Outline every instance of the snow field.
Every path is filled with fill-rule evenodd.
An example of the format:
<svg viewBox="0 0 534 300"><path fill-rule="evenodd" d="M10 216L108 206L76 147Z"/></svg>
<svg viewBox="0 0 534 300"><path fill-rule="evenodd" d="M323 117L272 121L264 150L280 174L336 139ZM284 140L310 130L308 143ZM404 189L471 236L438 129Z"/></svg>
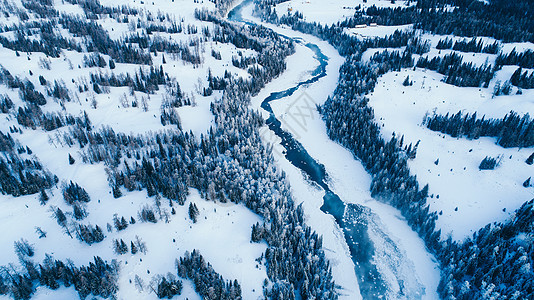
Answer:
<svg viewBox="0 0 534 300"><path fill-rule="evenodd" d="M302 101L312 101L319 105L324 103L337 84L339 69L343 61L335 49L327 43L314 37L289 30L274 27L268 24L263 24L286 36L303 38L307 41L317 44L328 58L327 76L310 86L301 88L292 97L270 103L278 119L282 121L282 128L292 133L308 151L310 155L323 164L331 178L330 186L345 202L361 204L370 208L372 212L378 216L385 228L383 230L400 252L404 263L404 274L395 274L400 278L413 280L423 285L424 299L437 299L436 289L439 279L439 269L433 257L427 252L423 243L405 222L398 211L371 198L369 190L371 179L359 161L355 160L349 151L329 139L324 123L315 108L306 111L306 104ZM341 298L348 299L360 298L353 266L343 234L332 217L319 210L323 200L324 192L312 186L293 165L278 153L283 153L283 148L273 136L267 133L263 136L266 143L274 145L275 158L287 175L291 184L293 194L296 200L303 203L308 223L314 230L323 235L325 252L332 264L334 279L341 287ZM297 45L297 53L287 59L288 71L272 82L257 96L252 99L252 105L257 108L272 90L280 91L295 84L297 81L288 82L284 76L292 71L292 65L299 65L302 70L302 61L305 61L307 70L311 71L318 65L310 56L314 54L309 50L300 50ZM382 265L384 270L398 268L394 261L385 261ZM293 108L300 105L305 116L301 118ZM302 57L301 52L308 52L308 59ZM374 242L382 242L376 234ZM382 257L375 257L375 262L379 263ZM244 9L244 15L250 15ZM394 287L393 279L390 284Z"/></svg>
<svg viewBox="0 0 534 300"><path fill-rule="evenodd" d="M69 128L65 127L50 132L22 128L24 134L14 133L13 137L32 150L44 167L59 176L59 185L48 192L50 199L45 207L39 204L38 195L16 197L6 196L0 197L0 222L11 229L0 236L0 265L14 264L14 268L19 268L12 243L24 237L35 249L35 255L30 259L39 264L47 253L60 260L70 260L76 265L87 265L97 255L108 261L116 258L120 263L118 299L157 299L148 285L156 275L176 274L174 261L187 251L198 250L226 280L238 280L241 285L244 299L262 299L262 282L267 277L265 268L256 261L266 249L265 243L250 243L251 225L260 222L260 218L242 205L214 203L201 199L197 191L192 188L184 206L174 205L177 215L171 215L167 200L162 198L162 208L170 217L169 224L160 219L157 224L141 223L136 214L145 205L154 206L155 200L146 196L146 191L127 192L123 189L123 196L117 200L112 197L104 164L82 164L81 149L76 145L69 149L60 143L57 136ZM116 69L83 67L83 53L64 51L59 58L48 58L42 53L22 53L17 57L14 51L0 47L0 63L15 76L32 81L38 91L46 95L45 87L40 85L38 76L42 75L50 83L61 79L70 91L72 100L64 103L64 108L49 96L42 112L62 111L77 116L86 111L96 131L108 125L118 132L129 134L142 134L164 130L174 130L175 126L162 126L159 117L165 87L150 96L136 91L132 96L128 87L109 88L109 93L97 94L91 91L78 94L77 86L83 82L89 83L89 73L129 73L132 77L139 69L139 65L116 63ZM212 96L204 97L197 93L206 86L209 69L214 76L223 77L225 70L242 77L250 77L247 71L232 66L232 58L240 52L247 57L256 55L255 51L236 48L229 44L203 42L200 49L204 62L197 67L165 54L166 63L162 64L162 54L152 55L155 69L162 65L165 73L177 78L183 92L192 98L194 105L177 108L184 131L192 131L198 137L214 124L209 104L223 95L216 91ZM72 207L66 204L61 194L61 184L73 180L89 193L91 201L85 205L88 215L80 224L97 225L103 229L106 238L100 243L88 245L66 235L53 217L52 206L61 208L68 218L72 219ZM180 22L196 25L199 31L198 35L174 34L160 34L163 38L182 41L199 36L203 25L213 30L212 24L195 20L193 14L195 8L214 8L213 2L175 1L160 1L153 5L127 1L102 1L103 5L115 6L128 4L140 7L154 14L160 11L171 14ZM123 239L128 245L137 236L146 243L148 253L118 255L113 252L113 239ZM75 289L62 287L55 292L40 286L34 295L35 299L70 299L78 297ZM98 21L108 32L113 39L118 39L131 32L127 25L108 18ZM132 215L138 222L119 232L114 228L109 233L106 224L113 224L114 213L129 221ZM180 298L199 299L190 281L183 279L184 288ZM195 202L200 211L199 221L194 225L188 216L188 204ZM21 127L12 116L0 119L0 128L7 134L9 126ZM56 3L60 12L84 14L79 6ZM17 106L24 106L18 95L18 91L5 88L1 91L8 95ZM148 104L147 112L140 107L132 107L131 103L135 98L140 103L143 96ZM141 292L133 285L135 275L139 275L144 283L144 288ZM47 237L39 239L35 226L47 232ZM211 49L221 52L221 61L211 57ZM68 163L69 153L77 160L73 166ZM42 68L42 60L49 61L50 69ZM122 106L121 97L126 97L128 105ZM110 57L102 55L108 63ZM71 36L65 29L62 34Z"/></svg>
<svg viewBox="0 0 534 300"><path fill-rule="evenodd" d="M275 6L278 16L280 16L289 12L293 13L297 11L303 14L305 22L317 22L323 25L330 25L343 20L348 17L353 16L358 6L365 8L375 5L377 7L392 7L405 6L405 1L397 1L393 5L390 0L369 0L365 4L363 0L294 0L283 2Z"/></svg>
<svg viewBox="0 0 534 300"><path fill-rule="evenodd" d="M487 224L507 219L512 212L534 196L534 190L523 188L522 184L528 177L533 175L532 168L524 162L533 149L504 148L496 144L496 138L481 138L477 140L468 140L464 138L453 138L447 135L429 130L422 123L425 116L433 114L454 114L461 110L464 114L477 112L477 118L501 118L512 110L521 115L534 112L534 91L523 90L523 95L500 96L492 98L492 89L457 87L440 82L442 75L432 71L419 69L415 71L406 69L399 72L391 72L380 77L374 92L369 97L378 121L382 126L383 137L388 140L395 131L397 136L404 135L404 144L420 142L416 158L409 162L410 169L416 174L421 185L429 184L429 194L434 196L429 199L431 210L442 213L437 220L438 229L442 229L442 237L452 236L456 240L463 239ZM501 164L494 170L479 171L478 166L485 156L502 156ZM496 76L508 78L511 74L509 69L515 67L505 67ZM403 87L402 82L408 75L414 86ZM439 158L438 166L434 163ZM506 72L510 75L502 76ZM494 84L495 78L490 85Z"/></svg>

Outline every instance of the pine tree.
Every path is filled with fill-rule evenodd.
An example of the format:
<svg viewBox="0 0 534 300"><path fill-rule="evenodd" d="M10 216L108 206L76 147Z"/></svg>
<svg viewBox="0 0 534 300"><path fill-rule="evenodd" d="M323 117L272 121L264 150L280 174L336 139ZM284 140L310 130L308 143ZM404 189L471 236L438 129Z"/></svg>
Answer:
<svg viewBox="0 0 534 300"><path fill-rule="evenodd" d="M60 208L57 208L57 209L54 214L57 222L60 226L65 227L66 225L66 217L65 215Z"/></svg>
<svg viewBox="0 0 534 300"><path fill-rule="evenodd" d="M113 185L112 192L114 198L116 199L121 197L122 195L122 193L118 185L114 184L116 185Z"/></svg>
<svg viewBox="0 0 534 300"><path fill-rule="evenodd" d="M190 203L189 208L189 216L191 220L195 223L197 222L197 218L199 214L199 211L196 205L197 204Z"/></svg>
<svg viewBox="0 0 534 300"><path fill-rule="evenodd" d="M49 199L49 197L44 189L42 189L40 193L39 200L41 204L41 205L45 205Z"/></svg>
<svg viewBox="0 0 534 300"><path fill-rule="evenodd" d="M131 243L131 247L130 245L131 253L131 254L135 254L139 251L138 250L134 243L133 242L132 240Z"/></svg>
<svg viewBox="0 0 534 300"><path fill-rule="evenodd" d="M68 158L70 166L71 164L72 166L75 162L75 159L72 157L70 153L69 152Z"/></svg>
<svg viewBox="0 0 534 300"><path fill-rule="evenodd" d="M252 242L260 242L263 237L263 227L258 223L254 224L253 224L252 228L251 239Z"/></svg>
<svg viewBox="0 0 534 300"><path fill-rule="evenodd" d="M403 86L409 86L413 85L412 81L410 81L409 74L405 79L403 83Z"/></svg>
<svg viewBox="0 0 534 300"><path fill-rule="evenodd" d="M532 165L534 162L534 152L527 158L526 162L528 165Z"/></svg>

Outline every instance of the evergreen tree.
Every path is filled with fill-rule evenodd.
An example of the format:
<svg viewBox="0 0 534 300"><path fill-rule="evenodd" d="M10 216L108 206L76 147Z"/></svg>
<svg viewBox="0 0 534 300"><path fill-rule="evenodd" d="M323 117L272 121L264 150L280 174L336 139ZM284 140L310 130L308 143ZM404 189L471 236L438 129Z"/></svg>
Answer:
<svg viewBox="0 0 534 300"><path fill-rule="evenodd" d="M412 81L408 78L410 77L408 75L403 82L403 86L409 86L413 85Z"/></svg>
<svg viewBox="0 0 534 300"><path fill-rule="evenodd" d="M528 165L532 165L534 162L534 152L527 158L526 162Z"/></svg>
<svg viewBox="0 0 534 300"><path fill-rule="evenodd" d="M72 165L75 163L75 160L71 155L70 153L68 157L69 161L69 164Z"/></svg>
<svg viewBox="0 0 534 300"><path fill-rule="evenodd" d="M44 189L42 189L39 196L39 200L41 204L41 205L45 205L49 199L49 197Z"/></svg>
<svg viewBox="0 0 534 300"><path fill-rule="evenodd" d="M197 218L199 214L199 211L195 203L190 203L188 211L190 219L195 223L197 222Z"/></svg>

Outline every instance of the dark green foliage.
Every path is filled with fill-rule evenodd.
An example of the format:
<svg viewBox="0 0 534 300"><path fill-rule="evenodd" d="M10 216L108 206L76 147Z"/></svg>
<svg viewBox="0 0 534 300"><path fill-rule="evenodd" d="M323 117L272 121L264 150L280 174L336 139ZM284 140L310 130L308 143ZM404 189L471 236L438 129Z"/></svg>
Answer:
<svg viewBox="0 0 534 300"><path fill-rule="evenodd" d="M0 95L0 112L3 113L8 113L13 107L13 103L9 96L5 95Z"/></svg>
<svg viewBox="0 0 534 300"><path fill-rule="evenodd" d="M12 277L11 282L11 293L14 299L17 300L30 299L34 291L32 280L26 275L21 275L17 274Z"/></svg>
<svg viewBox="0 0 534 300"><path fill-rule="evenodd" d="M534 245L528 241L534 232L534 215L533 204L534 200L530 200L517 210L507 222L490 224L481 229L470 238L460 243L448 240L445 248L440 254L443 265L441 281L438 287L438 292L443 299L447 299L454 295L458 299L484 299L490 297L500 298L507 295L515 295L516 299L531 299L534 295L534 274L531 267L534 262ZM465 281L469 284L470 289L464 289Z"/></svg>
<svg viewBox="0 0 534 300"><path fill-rule="evenodd" d="M531 72L527 71L523 72L522 68L520 66L512 75L510 79L511 84L520 88L529 89L534 88L534 72Z"/></svg>
<svg viewBox="0 0 534 300"><path fill-rule="evenodd" d="M121 239L120 241L115 239L116 240L113 240L114 252L120 255L124 254L128 252L128 247L125 242Z"/></svg>
<svg viewBox="0 0 534 300"><path fill-rule="evenodd" d="M121 197L122 195L122 193L119 186L117 185L113 185L112 189L113 197L116 199Z"/></svg>
<svg viewBox="0 0 534 300"><path fill-rule="evenodd" d="M58 112L49 112L43 113L41 109L35 105L31 104L25 107L19 107L17 113L16 117L19 124L29 128L36 129L39 125L43 129L47 131L51 131L64 126L69 125L79 124L84 126L91 125L86 123L88 120L83 117L75 117L71 115L65 114Z"/></svg>
<svg viewBox="0 0 534 300"><path fill-rule="evenodd" d="M46 79L41 75L39 75L39 81L42 86L46 85L47 83Z"/></svg>
<svg viewBox="0 0 534 300"><path fill-rule="evenodd" d="M135 91L139 91L145 93L153 93L159 89L159 85L162 85L166 83L166 77L161 66L159 70L151 66L148 71L141 68L136 72L134 78L130 73L122 74L117 74L113 73L109 74L97 73L91 73L90 78L93 83L93 89L98 93L95 89L97 89L102 93L100 86L123 87L125 86L132 87Z"/></svg>
<svg viewBox="0 0 534 300"><path fill-rule="evenodd" d="M534 68L534 52L532 49L528 49L521 53L518 53L515 48L509 53L499 53L496 59L496 66L507 65L516 65L522 68Z"/></svg>
<svg viewBox="0 0 534 300"><path fill-rule="evenodd" d="M39 200L41 204L41 205L45 205L49 199L49 197L45 190L43 189L42 189L39 196Z"/></svg>
<svg viewBox="0 0 534 300"><path fill-rule="evenodd" d="M128 227L128 223L124 217L122 217L119 219L117 214L115 214L113 218L113 222L116 229L119 231L126 229Z"/></svg>
<svg viewBox="0 0 534 300"><path fill-rule="evenodd" d="M430 51L431 45L430 41L428 40L423 40L422 38L418 37L412 37L408 42L405 50L406 52L421 55Z"/></svg>
<svg viewBox="0 0 534 300"><path fill-rule="evenodd" d="M474 52L478 53L482 52L492 54L497 54L500 47L499 43L495 42L492 44L484 46L482 39L473 38L469 41L466 39L460 40L455 42L452 48L453 50L465 52Z"/></svg>
<svg viewBox="0 0 534 300"><path fill-rule="evenodd" d="M71 101L70 97L69 92L64 82L61 79L60 81L54 80L54 83L52 87L47 87L47 94L57 99L68 101Z"/></svg>
<svg viewBox="0 0 534 300"><path fill-rule="evenodd" d="M83 56L83 63L84 67L96 67L103 68L107 66L105 59L98 53L91 53L91 54Z"/></svg>
<svg viewBox="0 0 534 300"><path fill-rule="evenodd" d="M496 167L497 163L497 158L486 156L481 162L479 166L479 170L492 170Z"/></svg>
<svg viewBox="0 0 534 300"><path fill-rule="evenodd" d="M58 224L63 227L66 227L66 220L67 220L65 215L61 209L59 208L57 208L54 212L54 216Z"/></svg>
<svg viewBox="0 0 534 300"><path fill-rule="evenodd" d="M148 65L152 63L150 54L144 52L137 49L130 44L119 41L115 41L110 38L106 30L99 24L93 21L88 21L77 16L62 14L58 22L71 33L77 36L82 36L89 37L85 45L90 52L97 52L109 55L118 62L123 63L135 63Z"/></svg>
<svg viewBox="0 0 534 300"><path fill-rule="evenodd" d="M100 94L102 93L102 89L100 87L98 83L94 82L93 85L93 90L96 94Z"/></svg>
<svg viewBox="0 0 534 300"><path fill-rule="evenodd" d="M370 66L360 61L361 55L372 43L366 45L343 33L343 29L336 26L324 27L304 22L295 14L278 18L271 8L259 4L260 12L266 20L288 24L297 30L316 35L327 40L336 47L342 55L348 55L347 60L340 70L340 80L333 97L328 99L321 111L325 119L330 137L351 150L363 163L366 168L373 176L371 190L374 196L379 196L400 209L410 225L425 241L429 249L437 255L446 271L442 275L439 290L442 299L457 299L514 298L527 299L532 298L532 271L524 267L532 265L532 243L525 242L532 238L532 226L519 229L527 235L515 240L516 244L497 242L505 233L499 230L488 233L483 243L472 244L468 241L454 244L440 242L440 232L435 230L436 213L429 213L429 208L424 201L428 188L418 191L417 181L410 175L398 140L394 137L388 144L381 139L379 127L374 121L373 111L367 104L368 100L363 95L373 90L377 78L371 73L386 64L393 65L387 59L374 61L381 64ZM474 12L483 6L482 2L468 0L457 3L462 9L453 12L427 9L443 1L419 1L418 6L424 8L388 9L369 8L366 15L360 12L339 25L352 27L356 24L375 22L386 25L408 24L416 20L416 27L430 28L435 31L469 29L475 36L484 33L498 37L503 36L503 31L525 33L528 27L513 26L505 28L502 21L512 19L508 15L493 24L481 26L478 22L488 15L475 16L473 20L464 20L465 7L471 5ZM464 77L457 83L465 84L479 80L487 82L493 72L487 69L483 70L472 69L463 75L480 71L480 79ZM527 255L520 256L527 259L515 264L515 269L511 267L514 256L510 255L519 245L528 246ZM490 1L490 10L499 5L530 5L525 1ZM506 262L485 257L497 251ZM282 285L273 287L283 292L284 298L293 298ZM516 34L507 34L505 39L523 39L526 35ZM529 216L524 224L534 224L530 218L533 214L531 208L525 211ZM508 223L514 229L521 227L515 218ZM451 48L453 40L442 42L441 48ZM462 71L451 74L453 79L463 76ZM523 10L517 20L524 21L526 16ZM502 18L502 14L492 12L494 17ZM456 62L457 66L468 69L466 65ZM389 71L388 67L384 67L384 72ZM524 272L517 271L522 266Z"/></svg>
<svg viewBox="0 0 534 300"><path fill-rule="evenodd" d="M439 40L437 46L436 44L436 49L440 50L445 49L451 49L453 45L453 42L451 38L444 38L446 39L441 39Z"/></svg>
<svg viewBox="0 0 534 300"><path fill-rule="evenodd" d="M199 211L195 203L190 203L188 211L189 216L191 220L195 223L197 222L197 218L199 214Z"/></svg>
<svg viewBox="0 0 534 300"><path fill-rule="evenodd" d="M138 212L138 216L141 221L146 222L157 223L157 220L153 211L150 207L146 206L145 206Z"/></svg>
<svg viewBox="0 0 534 300"><path fill-rule="evenodd" d="M70 153L68 157L69 161L69 164L72 165L75 163L75 160L71 155Z"/></svg>
<svg viewBox="0 0 534 300"><path fill-rule="evenodd" d="M529 165L532 165L534 162L534 151L527 159L525 162Z"/></svg>
<svg viewBox="0 0 534 300"><path fill-rule="evenodd" d="M90 202L90 198L87 192L81 187L76 183L71 182L63 188L63 195L64 199L67 203L71 205L75 202L77 201L82 202Z"/></svg>
<svg viewBox="0 0 534 300"><path fill-rule="evenodd" d="M28 243L28 241L27 241L23 239L14 242L15 253L20 257L31 257L35 254L34 247Z"/></svg>
<svg viewBox="0 0 534 300"><path fill-rule="evenodd" d="M77 224L75 227L75 232L76 236L79 240L84 242L90 245L94 243L98 243L104 240L105 237L101 228L97 225L94 228L90 225Z"/></svg>
<svg viewBox="0 0 534 300"><path fill-rule="evenodd" d="M26 52L41 52L51 57L59 57L62 49L74 50L81 52L82 49L80 45L73 40L65 38L59 34L58 35L54 29L55 25L54 21L45 20L38 23L41 31L39 35L40 39L36 39L27 35L26 30L17 30L13 28L15 32L15 39L13 40L4 36L0 36L0 44L6 48L17 51Z"/></svg>
<svg viewBox="0 0 534 300"><path fill-rule="evenodd" d="M216 201L242 203L274 225L267 226L263 236L269 246L271 254L265 258L269 279L273 282L287 282L291 293L300 290L305 278L317 278L309 282L306 289L311 298L335 299L336 295L329 265L323 252L321 238L305 224L302 210L296 208L290 195L288 186L283 174L274 166L272 154L262 143L257 129L264 123L261 116L249 108L250 95L255 95L273 78L279 75L285 68L284 58L293 53L294 47L292 43L263 27L242 27L222 20L209 12L199 11L197 17L217 23L213 36L216 41L233 43L238 47L254 48L258 53L257 61L264 68L250 68L251 80L235 77L228 73L221 79L213 77L210 83L215 88L225 88L222 99L214 102L211 108L217 124L207 134L197 137L187 132L171 131L141 136L117 134L108 127L97 131L77 124L64 138L78 144L84 149L84 158L89 163L103 162L114 171L110 183L122 186L129 191L146 189L149 196L159 195L183 205L188 193L187 186L197 188L203 197ZM156 222L156 210L146 206L139 211L139 219L145 222ZM306 266L297 264L305 257L315 257ZM299 266L299 273L289 268L277 268L281 266ZM150 71L161 77L162 68ZM128 156L133 160L122 160L121 156ZM92 80L100 83L98 74ZM274 182L268 186L261 182ZM143 252L136 243L137 251ZM150 73L143 69L144 76Z"/></svg>
<svg viewBox="0 0 534 300"><path fill-rule="evenodd" d="M178 275L184 278L191 279L195 286L195 291L201 295L204 299L218 299L222 300L241 299L241 288L237 280L226 282L213 268L209 262L206 262L197 250L193 250L193 253L186 252L184 257L181 258L176 262Z"/></svg>
<svg viewBox="0 0 534 300"><path fill-rule="evenodd" d="M134 241L131 241L130 250L131 250L131 254L135 254L134 255L138 252L138 250L134 243L132 242Z"/></svg>
<svg viewBox="0 0 534 300"><path fill-rule="evenodd" d="M75 202L72 206L73 206L73 213L76 220L83 220L88 214L84 206L79 202Z"/></svg>
<svg viewBox="0 0 534 300"><path fill-rule="evenodd" d="M158 298L162 299L165 298L170 299L177 295L180 295L182 290L182 283L180 280L172 279L166 279L164 276L158 284L157 290L157 294Z"/></svg>
<svg viewBox="0 0 534 300"><path fill-rule="evenodd" d="M38 161L29 159L23 159L14 152L14 148L16 144L8 134L7 136L0 132L0 150L4 155L0 159L0 190L2 194L9 194L17 197L22 195L26 195L38 193L42 190L50 188L56 183L55 177L47 171L43 169L41 165Z"/></svg>
<svg viewBox="0 0 534 300"><path fill-rule="evenodd" d="M258 223L254 224L253 224L252 228L251 239L252 242L258 242L262 240L263 238L264 233L265 229L263 226Z"/></svg>
<svg viewBox="0 0 534 300"><path fill-rule="evenodd" d="M414 83L410 80L409 75L408 75L403 82L403 86L412 86L413 84Z"/></svg>
<svg viewBox="0 0 534 300"><path fill-rule="evenodd" d="M10 270L8 276L10 280L5 282L7 287L11 290L12 296L16 299L29 299L34 291L34 287L39 284L55 290L62 284L66 287L73 285L78 292L81 299L85 299L90 294L107 298L111 297L117 290L118 287L116 282L118 269L115 263L110 264L106 263L99 257L94 257L94 262L89 263L89 266L76 267L71 263L66 264L58 260L53 260L53 258L47 254L45 259L42 264L36 265L29 261L24 262L24 266L28 275L22 275Z"/></svg>
<svg viewBox="0 0 534 300"><path fill-rule="evenodd" d="M511 112L501 119L478 119L476 113L463 115L461 111L453 115L436 115L427 118L424 122L429 130L437 131L451 135L453 137L465 137L469 139L477 139L484 136L496 137L499 145L506 148L513 147L530 147L534 146L534 120L531 119L528 113L521 117L516 112Z"/></svg>
<svg viewBox="0 0 534 300"><path fill-rule="evenodd" d="M427 57L421 57L417 62L416 66L422 68L426 68L437 72L446 76L445 81L447 83L462 87L482 87L480 86L488 87L490 81L494 75L494 70L492 66L485 64L479 67L470 62L468 63L463 62L463 58L462 55L453 52L442 57L437 56L429 60Z"/></svg>
<svg viewBox="0 0 534 300"><path fill-rule="evenodd" d="M37 91L36 92L34 85L29 81L25 81L20 87L20 93L21 99L30 103L38 105L45 105L47 102L43 94Z"/></svg>

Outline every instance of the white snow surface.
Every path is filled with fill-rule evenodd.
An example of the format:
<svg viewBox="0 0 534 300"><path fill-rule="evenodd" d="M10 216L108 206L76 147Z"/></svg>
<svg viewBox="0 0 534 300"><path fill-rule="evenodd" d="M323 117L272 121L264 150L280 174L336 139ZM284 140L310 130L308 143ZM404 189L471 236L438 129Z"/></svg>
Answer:
<svg viewBox="0 0 534 300"><path fill-rule="evenodd" d="M297 11L303 14L305 22L317 22L324 25L331 25L343 20L354 15L358 6L364 9L371 6L382 7L393 7L406 6L405 1L396 1L393 5L390 0L369 0L365 4L363 0L293 0L289 1L283 2L275 6L276 12L280 16L289 12L293 13Z"/></svg>
<svg viewBox="0 0 534 300"><path fill-rule="evenodd" d="M374 37L384 37L392 34L396 31L407 31L412 30L413 26L412 24L407 24L409 25L389 26L376 25L356 28L349 28L345 29L347 32L363 38Z"/></svg>
<svg viewBox="0 0 534 300"><path fill-rule="evenodd" d="M318 46L329 59L327 75L312 85L299 89L292 97L270 103L278 119L282 121L282 127L292 133L307 150L310 155L324 165L331 179L329 185L346 203L356 203L369 207L377 217L378 226L393 242L402 258L399 262L387 256L393 252L380 252L388 250L379 234L370 234L378 249L374 259L381 271L395 273L401 278L414 284L408 288L421 289L424 294L419 296L423 299L434 299L438 297L436 291L440 276L437 262L427 251L421 239L408 225L398 210L375 200L370 196L369 188L371 179L359 161L346 149L329 139L325 125L317 111L313 109L305 120L296 118L292 108L301 104L302 99L307 99L319 104L323 104L336 87L339 74L339 68L344 60L331 45L312 36L262 23L278 32L290 37L299 37ZM341 299L361 299L352 263L343 234L332 217L323 213L320 208L323 202L324 192L317 187L312 186L303 176L301 172L283 157L283 148L276 137L265 127L263 136L266 143L273 145L276 159L289 178L296 201L302 202L307 216L306 220L318 233L323 235L326 254L332 264L334 279L341 287ZM281 91L298 83L306 74L301 71L305 65L305 70L312 71L317 65L316 60L312 58L313 52L297 44L297 53L287 59L287 71L268 85L260 94L252 99L253 107L259 108L261 102L273 91ZM394 293L399 291L394 280L387 280ZM243 12L247 18L257 20L250 17L250 7ZM267 118L267 113L262 111Z"/></svg>
<svg viewBox="0 0 534 300"><path fill-rule="evenodd" d="M83 164L80 146L67 147L60 142L59 134L69 128L64 127L50 132L23 128L23 134L13 132L12 137L32 149L34 154L22 157L37 157L44 167L59 177L59 185L47 191L50 199L45 207L39 204L38 195L16 197L0 195L0 223L7 228L0 237L0 267L14 263L14 268L21 268L13 247L14 242L24 238L35 248L35 254L31 259L36 263L41 263L47 253L62 261L71 260L76 266L87 265L97 255L109 262L116 258L120 263L118 299L158 299L148 286L156 275L176 274L175 259L183 256L186 251L198 250L226 280L239 280L244 299L262 299L262 284L267 275L264 267L255 261L266 250L266 243L250 243L251 226L261 219L242 205L214 203L201 198L197 191L192 188L184 206L174 205L177 215L171 215L166 199L161 200L163 209L170 216L168 224L162 219L156 224L140 222L136 214L143 205L155 206L155 199L147 197L146 191L132 192L123 191L123 196L117 200L112 197L104 164ZM73 91L70 102L65 102L65 112L77 116L86 111L96 130L108 125L116 132L139 134L176 129L174 125L162 126L159 117L165 86L152 95L137 92L131 95L128 88L110 88L109 93L77 92L77 85L88 81L89 73L134 73L140 69L138 65L116 63L116 69L102 68L87 68L82 65L84 53L64 51L59 58L48 58L42 53L22 53L17 57L14 51L0 47L0 63L14 75L31 81L40 92L46 95L45 87L39 84L38 76L43 75L48 82L63 81L69 90ZM222 96L219 91L208 97L203 97L197 92L207 85L208 71L221 78L226 70L239 76L249 77L246 71L232 66L232 57L240 52L247 56L256 55L255 51L239 49L229 44L205 42L202 47L203 63L199 68L167 55L163 65L161 52L156 56L152 53L155 68L162 66L171 78L175 76L183 92L193 100L194 105L177 108L184 131L191 131L198 137L214 124L209 104ZM83 224L100 225L106 237L102 242L90 246L68 236L53 218L52 206L61 208L70 219L73 209L65 203L61 194L61 185L72 180L89 192L91 200L86 206L88 217L83 220ZM143 4L138 1L103 1L101 5L129 5L143 8L145 14L168 13L184 24L193 24L201 30L203 25L212 29L212 24L193 19L194 8L215 8L212 2L197 3L187 0L150 1ZM148 253L118 255L113 252L113 239L123 239L128 245L137 236L146 243ZM34 295L34 299L71 299L79 297L73 287L53 291L40 286ZM131 33L126 25L117 23L114 19L98 20L114 40ZM123 231L106 231L106 224L113 224L113 214L128 219L132 216L138 221ZM184 286L180 298L201 299L194 290L192 282L182 279ZM12 116L4 114L0 120L1 132L8 133L11 126L21 127ZM59 12L84 14L79 6L56 1ZM200 210L199 221L194 225L188 216L188 204L194 202ZM2 84L1 93L9 96L17 106L24 106L16 90L10 90ZM42 107L44 112L62 111L60 104L47 96L48 104ZM184 41L196 36L183 33L164 37ZM136 274L144 281L144 290L138 290L133 283ZM139 104L144 97L148 105L147 110L130 105L136 98ZM217 60L211 56L211 48L221 52L222 60ZM46 238L37 238L36 226L47 232ZM76 159L74 166L67 163L69 153ZM41 60L49 60L50 70L42 67ZM120 97L127 97L126 106L121 104ZM110 57L103 55L107 63ZM145 71L150 67L142 66Z"/></svg>
<svg viewBox="0 0 534 300"><path fill-rule="evenodd" d="M429 130L422 123L426 115L439 114L472 113L477 112L477 118L502 118L512 110L521 115L528 113L532 116L534 112L534 90L523 90L523 95L515 95L516 88L513 88L512 95L492 97L493 87L498 79L502 82L508 80L517 67L505 65L502 70L498 71L489 88L479 88L457 87L442 82L443 75L427 70L419 69L415 70L405 69L399 72L390 72L380 77L373 93L369 95L370 103L374 110L377 120L382 127L382 135L388 141L394 132L398 136L404 135L405 144L420 142L416 158L408 164L421 185L429 184L429 192L432 196L429 200L431 210L441 213L436 224L442 231L442 238L449 236L456 240L461 240L489 223L505 220L526 201L534 198L534 190L530 188L523 188L522 183L533 174L532 167L525 164L526 158L532 153L532 149L504 148L496 144L496 138L481 138L477 140L470 140L463 138L453 138L445 134ZM485 156L502 157L496 170L486 171L479 171L478 166ZM401 84L408 75L413 82L413 86L406 87ZM434 163L439 158L438 166ZM464 57L472 56L464 53Z"/></svg>

